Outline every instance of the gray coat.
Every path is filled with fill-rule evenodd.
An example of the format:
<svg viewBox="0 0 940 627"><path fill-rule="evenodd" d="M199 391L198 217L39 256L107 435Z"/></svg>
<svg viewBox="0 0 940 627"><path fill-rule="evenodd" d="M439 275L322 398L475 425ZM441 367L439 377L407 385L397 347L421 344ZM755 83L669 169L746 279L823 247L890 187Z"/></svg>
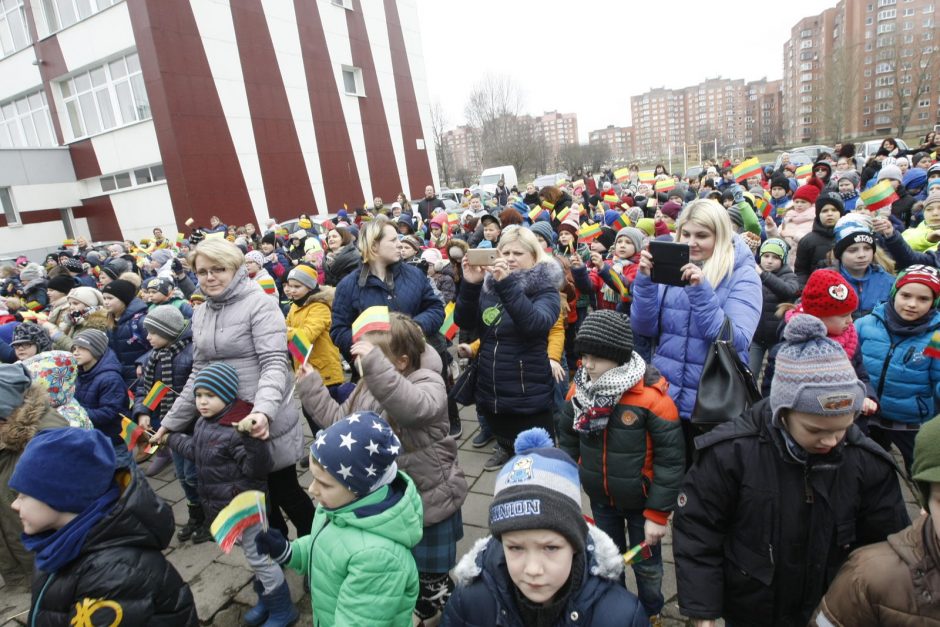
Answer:
<svg viewBox="0 0 940 627"><path fill-rule="evenodd" d="M193 385L196 375L211 362L222 361L232 366L239 374L238 398L252 404L254 411L264 413L269 419L270 444L274 471L294 464L302 456L303 442L302 426L293 396L294 377L287 356L286 323L276 301L265 294L261 287L247 276L247 271L241 266L226 289L220 296L207 298L205 305L197 308L193 316L194 362L191 376L170 411L163 419L161 425L172 431L186 431L197 416L194 399Z"/></svg>

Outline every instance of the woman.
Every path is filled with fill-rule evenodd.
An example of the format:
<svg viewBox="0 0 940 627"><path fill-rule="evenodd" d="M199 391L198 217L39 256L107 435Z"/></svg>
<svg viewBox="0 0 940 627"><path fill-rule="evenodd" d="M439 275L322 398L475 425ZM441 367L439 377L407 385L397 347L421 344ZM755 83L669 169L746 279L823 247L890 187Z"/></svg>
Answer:
<svg viewBox="0 0 940 627"><path fill-rule="evenodd" d="M324 271L326 284L335 288L343 278L357 268L361 262L361 255L356 247L354 238L346 227L337 227L330 230L326 238L327 252L324 258Z"/></svg>
<svg viewBox="0 0 940 627"><path fill-rule="evenodd" d="M685 288L655 284L649 279L654 262L648 250L642 251L633 291L631 314L634 333L657 339L653 362L670 383L669 391L677 405L686 438L687 467L691 462L694 433L689 421L694 407L703 365L712 343L718 338L726 319L730 321L733 333L733 344L743 364L748 362L749 347L760 318L762 299L761 282L755 271L754 257L744 240L732 234L732 225L727 212L711 200L695 200L686 207L676 225L677 240L690 246L690 262L682 268Z"/></svg>
<svg viewBox="0 0 940 627"><path fill-rule="evenodd" d="M218 216L214 215L210 217L210 227L202 229L206 233L215 233L217 232L226 233L228 229L228 226L221 222Z"/></svg>
<svg viewBox="0 0 940 627"><path fill-rule="evenodd" d="M456 302L455 321L461 329L479 336L477 385L475 395L477 409L497 438L497 448L484 467L489 470L497 470L509 459L515 438L520 432L533 427L541 427L553 434L554 381L547 351L548 333L559 318L561 303L559 292L564 280L561 268L541 247L531 231L512 225L503 232L498 247L499 257L490 269L469 264L466 257L463 262L463 277ZM460 354L467 356L469 347L462 344Z"/></svg>
<svg viewBox="0 0 940 627"><path fill-rule="evenodd" d="M219 361L229 364L239 372L239 398L253 405L253 411L244 419L253 421L251 437L270 440L270 449L275 469L268 477L271 505L271 525L287 534L287 526L279 510L283 508L301 535L309 534L315 508L298 483L294 464L302 455L302 427L293 399L293 373L287 361L287 333L284 318L276 302L248 277L244 264L244 256L235 245L220 239L203 240L190 254L190 261L197 274L206 303L196 309L193 319L194 364L190 377L170 411L164 417L153 441L160 440L169 432L187 431L196 417L193 386L196 375L210 363Z"/></svg>

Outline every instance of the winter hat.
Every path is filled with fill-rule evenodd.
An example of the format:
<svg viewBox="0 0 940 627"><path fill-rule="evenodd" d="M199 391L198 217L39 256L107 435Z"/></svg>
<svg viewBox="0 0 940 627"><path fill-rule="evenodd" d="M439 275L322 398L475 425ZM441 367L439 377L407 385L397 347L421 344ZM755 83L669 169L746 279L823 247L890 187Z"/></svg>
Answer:
<svg viewBox="0 0 940 627"><path fill-rule="evenodd" d="M578 330L575 340L575 352L581 355L587 354L602 358L609 359L620 365L628 363L632 357L634 342L629 317L625 314L610 310L595 310L584 319Z"/></svg>
<svg viewBox="0 0 940 627"><path fill-rule="evenodd" d="M833 416L859 412L866 394L865 387L858 379L854 369L841 345L826 337L828 331L822 321L812 315L798 314L791 318L784 328L784 343L776 356L776 367L771 384L770 401L774 422L779 425L781 410L788 409L823 416Z"/></svg>
<svg viewBox="0 0 940 627"><path fill-rule="evenodd" d="M32 344L36 346L38 354L52 349L52 342L47 332L40 326L32 322L24 322L16 327L14 331L11 346L15 346L21 344Z"/></svg>
<svg viewBox="0 0 940 627"><path fill-rule="evenodd" d="M621 212L613 209L607 209L604 214L604 224L607 226L611 226L620 218Z"/></svg>
<svg viewBox="0 0 940 627"><path fill-rule="evenodd" d="M577 239L580 226L576 218L571 217L565 220L558 226L558 230L559 234L563 231L567 231L573 235Z"/></svg>
<svg viewBox="0 0 940 627"><path fill-rule="evenodd" d="M173 258L173 253L168 249L159 249L155 251L151 254L151 260L156 263L162 266Z"/></svg>
<svg viewBox="0 0 940 627"><path fill-rule="evenodd" d="M890 163L889 165L884 165L879 171L877 179L879 182L886 179L891 179L902 183L903 177L899 167Z"/></svg>
<svg viewBox="0 0 940 627"><path fill-rule="evenodd" d="M503 533L520 530L545 529L554 531L564 536L578 554L584 551L588 528L581 511L581 489L577 465L567 454L554 446L548 433L539 427L520 432L515 441L515 456L508 461L498 473L494 490L494 497L489 510L489 530L495 539L500 539Z"/></svg>
<svg viewBox="0 0 940 627"><path fill-rule="evenodd" d="M674 221L678 220L678 216L681 211L682 207L680 204L670 201L663 204L661 208L662 213L670 218Z"/></svg>
<svg viewBox="0 0 940 627"><path fill-rule="evenodd" d="M933 294L935 301L940 295L940 273L935 267L917 264L908 267L898 275L891 293L892 300L896 291L905 285L915 283L927 286Z"/></svg>
<svg viewBox="0 0 940 627"><path fill-rule="evenodd" d="M781 258L783 264L786 264L788 253L788 246L784 240L779 238L769 238L761 245L759 251L761 256L766 253L770 253L776 255Z"/></svg>
<svg viewBox="0 0 940 627"><path fill-rule="evenodd" d="M862 243L870 245L873 249L877 247L873 232L866 222L860 221L850 213L849 215L841 217L834 228L834 234L835 242L833 248L833 254L838 261L847 248L857 243Z"/></svg>
<svg viewBox="0 0 940 627"><path fill-rule="evenodd" d="M636 222L636 227L646 234L647 237L652 237L655 232L655 220L652 218L642 218Z"/></svg>
<svg viewBox="0 0 940 627"><path fill-rule="evenodd" d="M316 292L319 288L318 271L310 265L304 264L299 264L290 271L286 280L294 280L300 283L312 291Z"/></svg>
<svg viewBox="0 0 940 627"><path fill-rule="evenodd" d="M254 250L245 254L245 260L246 262L250 261L258 265L259 267L263 267L265 262L264 255L260 251Z"/></svg>
<svg viewBox="0 0 940 627"><path fill-rule="evenodd" d="M814 173L816 169L821 168L825 169L827 172L824 179L828 180L832 173L832 167L830 163L824 160L822 161L817 161L813 164L812 168Z"/></svg>
<svg viewBox="0 0 940 627"><path fill-rule="evenodd" d="M633 245L637 254L643 249L644 243L648 236L641 230L635 227L624 227L617 232L616 240L618 240L622 237L628 237Z"/></svg>
<svg viewBox="0 0 940 627"><path fill-rule="evenodd" d="M178 308L172 305L159 305L148 312L143 321L145 329L162 337L170 341L174 341L179 338L188 325L187 321Z"/></svg>
<svg viewBox="0 0 940 627"><path fill-rule="evenodd" d="M732 205L726 209L726 210L733 225L740 228L743 227L743 218L740 209L737 205Z"/></svg>
<svg viewBox="0 0 940 627"><path fill-rule="evenodd" d="M854 188L858 189L860 182L860 176L857 172L853 170L849 170L839 174L837 181L848 180L852 183Z"/></svg>
<svg viewBox="0 0 940 627"><path fill-rule="evenodd" d="M913 167L923 159L930 156L928 152L922 151L916 153L911 157L909 162L912 166L911 170L920 170L920 168Z"/></svg>
<svg viewBox="0 0 940 627"><path fill-rule="evenodd" d="M801 301L802 311L818 318L836 315L846 315L855 311L859 303L858 297L854 289L838 271L827 269L820 269L813 272L807 281L802 293Z"/></svg>
<svg viewBox="0 0 940 627"><path fill-rule="evenodd" d="M312 223L309 219L305 218L302 218L298 220L298 226L302 229L308 229L312 228Z"/></svg>
<svg viewBox="0 0 940 627"><path fill-rule="evenodd" d="M6 420L15 409L22 405L24 396L31 384L31 379L25 367L19 363L0 364L0 421Z"/></svg>
<svg viewBox="0 0 940 627"><path fill-rule="evenodd" d="M128 281L120 279L116 279L105 286L101 290L103 294L110 294L124 303L127 307L135 297L137 292L136 286L132 283Z"/></svg>
<svg viewBox="0 0 940 627"><path fill-rule="evenodd" d="M149 279L143 284L142 289L150 290L154 290L165 296L170 295L175 287L175 283L171 279L163 277L156 277Z"/></svg>
<svg viewBox="0 0 940 627"><path fill-rule="evenodd" d="M554 238L554 233L549 223L544 221L540 221L530 225L530 230L535 234L540 235L550 246L553 242Z"/></svg>
<svg viewBox="0 0 940 627"><path fill-rule="evenodd" d="M67 294L76 287L76 283L75 279L67 275L60 275L49 279L47 283L47 288L65 294Z"/></svg>
<svg viewBox="0 0 940 627"><path fill-rule="evenodd" d="M103 331L96 329L87 329L77 334L73 339L73 346L77 346L88 350L96 360L100 359L108 349L108 337Z"/></svg>
<svg viewBox="0 0 940 627"><path fill-rule="evenodd" d="M193 386L193 390L203 389L208 391L221 399L227 406L236 401L239 384L239 375L233 367L224 362L217 361L211 363L196 374Z"/></svg>
<svg viewBox="0 0 940 627"><path fill-rule="evenodd" d="M790 191L790 186L789 181L786 177L780 176L776 176L771 179L770 188L778 187L783 189L786 191Z"/></svg>
<svg viewBox="0 0 940 627"><path fill-rule="evenodd" d="M442 261L443 261L443 256L440 250L436 248L428 248L421 253L420 258L425 261L429 264L433 266Z"/></svg>
<svg viewBox="0 0 940 627"><path fill-rule="evenodd" d="M411 215L401 214L396 221L396 225L403 225L407 226L410 231L413 232L415 228L413 219L412 219Z"/></svg>
<svg viewBox="0 0 940 627"><path fill-rule="evenodd" d="M277 246L277 241L274 232L267 232L262 236L261 243L264 244L268 244L272 246Z"/></svg>
<svg viewBox="0 0 940 627"><path fill-rule="evenodd" d="M78 286L68 292L68 298L75 300L89 307L101 306L103 303L101 292L94 288L86 286Z"/></svg>
<svg viewBox="0 0 940 627"><path fill-rule="evenodd" d="M801 199L813 205L819 196L819 188L814 185L803 185L796 190L793 195L793 200Z"/></svg>
<svg viewBox="0 0 940 627"><path fill-rule="evenodd" d="M41 431L30 440L18 461L9 482L9 486L15 491L32 497L60 512L81 513L103 496L114 483L116 464L115 454L110 439L99 429L60 428Z"/></svg>
<svg viewBox="0 0 940 627"><path fill-rule="evenodd" d="M69 257L62 262L61 265L70 272L81 273L85 270L82 262L80 259Z"/></svg>
<svg viewBox="0 0 940 627"><path fill-rule="evenodd" d="M99 265L101 261L101 257L99 253L95 251L90 251L85 255L85 260L90 266L94 267Z"/></svg>
<svg viewBox="0 0 940 627"><path fill-rule="evenodd" d="M918 168L911 168L903 175L903 185L908 191L919 190L925 186L927 181L927 173L925 170Z"/></svg>
<svg viewBox="0 0 940 627"><path fill-rule="evenodd" d="M113 281L117 279L120 274L115 266L109 263L102 267L101 271L106 275Z"/></svg>
<svg viewBox="0 0 940 627"><path fill-rule="evenodd" d="M490 222L501 228L501 223L498 216L488 213L484 213L479 219L481 224L485 224ZM434 221L432 219L432 224Z"/></svg>
<svg viewBox="0 0 940 627"><path fill-rule="evenodd" d="M604 246L605 250L609 250L614 245L616 238L616 232L609 227L603 225L601 233L596 239L597 242Z"/></svg>
<svg viewBox="0 0 940 627"><path fill-rule="evenodd" d="M816 217L818 218L821 211L825 206L830 205L834 206L838 210L840 214L844 214L844 203L840 195L836 192L828 192L819 195L815 202L815 207Z"/></svg>
<svg viewBox="0 0 940 627"><path fill-rule="evenodd" d="M925 209L930 205L936 203L940 203L940 184L935 185L931 185L929 188L929 192L923 204ZM938 183L940 183L940 179L937 179Z"/></svg>
<svg viewBox="0 0 940 627"><path fill-rule="evenodd" d="M319 431L310 447L311 456L333 477L357 497L363 497L390 483L397 474L397 460L401 447L401 442L383 418L372 412L361 412L352 414L324 429Z"/></svg>
<svg viewBox="0 0 940 627"><path fill-rule="evenodd" d="M20 280L25 283L42 278L43 274L43 269L39 264L33 263L29 263L20 273Z"/></svg>
<svg viewBox="0 0 940 627"><path fill-rule="evenodd" d="M416 254L421 252L422 248L421 242L416 236L412 235L407 235L401 238L401 242L408 245L414 250Z"/></svg>
<svg viewBox="0 0 940 627"><path fill-rule="evenodd" d="M940 483L940 420L930 420L922 424L915 438L914 449L914 458L911 470L911 477L919 489L921 498L921 505L926 508L930 498L931 483Z"/></svg>

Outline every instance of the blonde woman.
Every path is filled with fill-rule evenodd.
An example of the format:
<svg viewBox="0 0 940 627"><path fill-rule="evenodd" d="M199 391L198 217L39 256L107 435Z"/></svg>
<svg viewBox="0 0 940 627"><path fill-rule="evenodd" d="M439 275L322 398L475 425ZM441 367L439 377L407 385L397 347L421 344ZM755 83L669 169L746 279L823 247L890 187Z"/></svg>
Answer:
<svg viewBox="0 0 940 627"><path fill-rule="evenodd" d="M749 347L760 317L762 301L762 286L755 269L754 257L744 240L734 234L728 212L714 200L700 199L688 204L676 224L676 239L690 246L690 263L683 268L683 278L689 282L684 288L653 283L650 278L654 260L648 250L642 251L633 291L631 316L634 333L654 339L653 363L668 380L670 393L678 408L686 438L688 461L694 448L689 420L694 407L703 364L710 346L718 337L726 318L731 321L734 345L743 363L747 364Z"/></svg>

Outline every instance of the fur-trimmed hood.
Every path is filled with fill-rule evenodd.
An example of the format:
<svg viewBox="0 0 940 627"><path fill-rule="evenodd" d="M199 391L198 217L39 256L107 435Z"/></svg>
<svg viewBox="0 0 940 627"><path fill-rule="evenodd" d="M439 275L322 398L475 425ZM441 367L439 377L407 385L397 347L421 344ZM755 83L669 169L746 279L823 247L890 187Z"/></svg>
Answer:
<svg viewBox="0 0 940 627"><path fill-rule="evenodd" d="M324 303L332 308L332 306L335 294L335 288L328 285L320 285L317 292L311 295L305 304L318 303Z"/></svg>
<svg viewBox="0 0 940 627"><path fill-rule="evenodd" d="M11 413L5 421L0 421L0 451L22 452L35 434L44 429L62 427L69 427L68 422L51 408L46 391L41 383L33 383L24 396L24 403Z"/></svg>
<svg viewBox="0 0 940 627"><path fill-rule="evenodd" d="M530 269L513 272L510 276L518 288L526 294L530 294L549 285L560 291L565 287L565 279L563 271L559 265L552 258L536 264ZM492 274L485 276L482 293L488 293L494 290L494 280Z"/></svg>

